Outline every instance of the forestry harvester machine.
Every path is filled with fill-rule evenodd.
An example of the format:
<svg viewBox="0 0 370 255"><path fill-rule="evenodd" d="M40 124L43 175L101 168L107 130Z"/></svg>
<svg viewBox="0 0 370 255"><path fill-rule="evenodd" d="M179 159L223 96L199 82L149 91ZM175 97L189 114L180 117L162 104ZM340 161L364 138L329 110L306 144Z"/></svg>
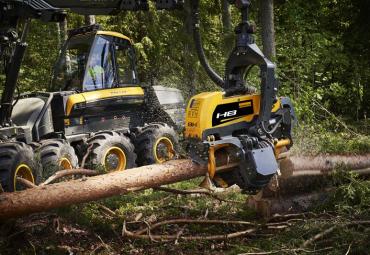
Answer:
<svg viewBox="0 0 370 255"><path fill-rule="evenodd" d="M191 10L194 43L200 62L211 79L222 88L222 91L205 92L191 98L186 109L184 137L186 141L188 153L195 162L208 165L208 177L215 185L224 187L236 184L245 192L255 193L269 183L271 179L279 170L277 159L281 152L290 148L292 144L291 132L295 118L293 106L287 97L277 98L278 82L275 76L275 65L266 58L254 42L253 34L254 28L248 20L250 0L229 0L241 13L241 21L235 30L236 36L236 44L225 65L225 74L222 78L210 66L204 52L200 33L199 0L187 0ZM148 1L141 0L69 1L64 0L12 1L0 0L1 10L1 54L6 64L6 81L1 102L0 121L3 142L0 146L0 160L4 154L7 168L0 162L2 184L10 191L15 185L17 175L27 179L36 179L27 177L32 171L20 171L19 167L31 168L26 158L28 150L31 155L32 149L23 149L29 146L35 147L35 142L41 143L43 149L43 139L49 139L48 134L58 135L58 138L71 144L92 132L103 129L111 129L108 123L96 123L94 131L85 126L81 130L73 131L91 115L88 105L99 106L103 103L96 100L98 92L76 89L75 84L81 84L72 80L65 82L67 75L60 72L54 75L52 85L62 84L62 92L54 92L53 97L47 97L46 103L61 105L55 109L42 107L41 113L49 115L41 120L40 113L34 114L34 110L28 110L29 123L36 119L27 134L25 126L16 122L16 109L22 96L15 100L13 95L16 90L16 82L26 45L24 39L28 28L27 21L23 27L22 36L18 37L14 29L20 21L35 18L47 21L63 21L65 8L81 14L114 14L124 10L136 11L148 10ZM94 45L98 44L99 37L112 42L116 52L120 47L129 48L130 41L123 36L95 29L95 32L86 32L82 37L78 36L73 44L78 45L81 38L90 33L94 34ZM102 97L113 94L128 93L130 97L117 100L117 111L125 111L127 103L123 105L122 101L128 100L133 106L143 93L141 87L131 86L123 92L117 92L117 88L110 88L103 92ZM181 0L155 0L156 9L181 9L185 3ZM260 92L247 84L248 74L255 65L260 68ZM219 156L238 163L232 170L216 170L216 160ZM74 61L67 59L72 53L66 54L62 51L60 62L68 62L72 65L79 65L78 57ZM18 112L18 116L25 116L24 110L35 106L31 101ZM147 100L161 101L153 88ZM163 138L164 147L171 152L171 140L167 142L168 135ZM94 78L86 79L88 88L95 86ZM45 131L51 127L41 121L49 121L55 125L52 132ZM136 76L133 64L130 77L135 80ZM107 133L98 134L99 139L107 139ZM136 104L141 110L146 104ZM126 50L130 57L134 50ZM34 97L28 95L24 98L29 100ZM181 100L169 100L178 104ZM38 131L42 125L44 132ZM77 152L80 146L74 146ZM76 113L72 116L68 115L72 112ZM88 62L93 58L88 56ZM85 70L85 76L90 72Z"/></svg>
<svg viewBox="0 0 370 255"><path fill-rule="evenodd" d="M178 148L178 133L184 126L185 103L179 90L160 86L142 85L138 79L135 52L131 39L117 32L105 31L98 24L71 30L55 65L50 85L49 92L17 93L17 79L27 45L25 41L31 19L38 19L48 22L62 22L66 15L65 9L84 14L109 14L120 9L116 5L116 1L8 1L0 0L0 52L6 78L1 99L0 118L0 178L2 188L6 191L22 190L22 182L16 179L20 177L34 183L38 183L41 177L46 178L58 170L76 168L84 161L84 156L88 155L86 163L91 167L104 167L106 171L117 171L148 164L161 163L174 157ZM131 9L130 5L122 3L121 9ZM17 36L20 29L22 36Z"/></svg>

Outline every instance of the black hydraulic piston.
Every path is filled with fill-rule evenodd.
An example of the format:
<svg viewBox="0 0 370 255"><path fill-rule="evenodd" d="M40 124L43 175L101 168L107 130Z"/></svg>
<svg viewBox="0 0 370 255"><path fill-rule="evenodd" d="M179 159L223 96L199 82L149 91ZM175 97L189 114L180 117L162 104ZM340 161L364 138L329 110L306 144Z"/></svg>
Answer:
<svg viewBox="0 0 370 255"><path fill-rule="evenodd" d="M15 48L12 59L6 74L6 79L1 99L0 118L0 126L2 127L11 125L11 120L10 120L12 112L13 103L14 95L16 89L19 72L22 62L27 46L27 44L23 42L17 42Z"/></svg>

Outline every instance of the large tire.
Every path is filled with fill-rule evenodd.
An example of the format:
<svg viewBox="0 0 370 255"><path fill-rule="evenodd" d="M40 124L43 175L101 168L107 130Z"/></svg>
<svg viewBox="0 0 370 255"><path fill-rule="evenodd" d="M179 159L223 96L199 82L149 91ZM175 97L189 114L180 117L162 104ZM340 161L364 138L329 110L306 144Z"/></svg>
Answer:
<svg viewBox="0 0 370 255"><path fill-rule="evenodd" d="M153 164L158 163L162 163L166 161L170 160L176 157L176 154L179 148L178 136L177 132L173 128L166 124L162 123L158 123L152 124L146 126L140 131L135 140L135 150L138 156L137 163L140 166Z"/></svg>
<svg viewBox="0 0 370 255"><path fill-rule="evenodd" d="M78 167L78 158L73 147L66 141L62 139L52 139L43 141L41 146L38 150L40 154L41 162L43 169L43 174L44 178L48 178L56 172L60 170L69 169L74 169Z"/></svg>
<svg viewBox="0 0 370 255"><path fill-rule="evenodd" d="M17 182L16 178L17 176L27 180L35 184L39 184L41 180L41 167L35 158L35 156L31 147L23 143L19 142L11 142L7 143L0 143L0 177L1 185L4 191L11 192L22 190L26 188L21 183Z"/></svg>
<svg viewBox="0 0 370 255"><path fill-rule="evenodd" d="M88 147L90 150L88 161L90 167L95 168L102 166L106 172L116 171L120 171L131 168L135 168L136 155L134 151L134 146L131 142L129 138L125 136L112 131L113 132L104 132L98 133L94 136L88 141Z"/></svg>

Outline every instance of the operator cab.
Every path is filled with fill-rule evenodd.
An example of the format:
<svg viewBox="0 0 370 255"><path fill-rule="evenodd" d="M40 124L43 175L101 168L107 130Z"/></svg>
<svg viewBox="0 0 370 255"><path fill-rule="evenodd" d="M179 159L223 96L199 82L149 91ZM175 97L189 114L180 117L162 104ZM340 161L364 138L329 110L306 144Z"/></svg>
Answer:
<svg viewBox="0 0 370 255"><path fill-rule="evenodd" d="M129 38L117 32L102 31L98 25L85 27L69 31L69 37L62 49L54 70L51 87L51 91L73 91L84 92L104 89L124 87L130 86L130 87L138 85L135 58L135 51Z"/></svg>

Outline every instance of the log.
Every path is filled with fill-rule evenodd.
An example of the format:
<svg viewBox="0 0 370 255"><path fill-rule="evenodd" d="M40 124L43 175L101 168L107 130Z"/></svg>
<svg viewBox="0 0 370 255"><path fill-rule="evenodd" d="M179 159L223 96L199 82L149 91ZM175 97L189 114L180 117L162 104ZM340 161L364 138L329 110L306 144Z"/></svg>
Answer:
<svg viewBox="0 0 370 255"><path fill-rule="evenodd" d="M113 196L125 194L131 192L186 180L205 175L207 171L206 167L194 163L190 160L175 160L159 165L153 165L117 172L86 178L37 187L19 192L0 194L0 219L7 219L66 206L91 201L97 200Z"/></svg>
<svg viewBox="0 0 370 255"><path fill-rule="evenodd" d="M87 202L124 194L131 192L160 186L190 179L201 176L205 176L207 172L206 166L202 166L192 162L191 160L175 160L159 165L153 165L86 178L37 187L23 191L12 193L0 193L0 219L7 219L66 206L76 204ZM290 162L286 168L283 164L281 168L283 173L287 173L293 169L293 173L308 169L311 165L315 166L314 171L316 177L321 178L317 171L323 174L334 168L342 160L337 156L332 157L319 157L317 162L315 158L294 157L287 159ZM348 167L356 168L365 167L370 167L370 157L366 156L359 156L354 158L344 157ZM224 171L235 166L235 162L229 162L229 158L224 155L217 155L217 171ZM336 164L332 163L328 164L327 162L335 162ZM369 170L363 170L365 174ZM294 174L289 177L293 178Z"/></svg>
<svg viewBox="0 0 370 255"><path fill-rule="evenodd" d="M339 166L353 170L361 169L365 169L370 167L370 154L366 154L364 155L331 155L309 156L292 156L288 158L282 159L280 162L280 167L282 170L282 176L288 178L296 172L301 171L310 170L314 170L318 171L322 173L328 173L334 170Z"/></svg>
<svg viewBox="0 0 370 255"><path fill-rule="evenodd" d="M337 169L338 166L342 166L344 170L358 174L361 178L369 178L370 174L370 154L358 156L344 156L336 155L312 157L302 156L293 156L281 159L280 162L281 175L278 179L278 184L272 185L264 188L258 195L248 197L247 202L248 206L256 210L261 215L268 218L277 213L282 214L290 212L298 212L305 211L313 205L324 201L328 196L332 189L328 189L332 184L332 179L330 173Z"/></svg>

